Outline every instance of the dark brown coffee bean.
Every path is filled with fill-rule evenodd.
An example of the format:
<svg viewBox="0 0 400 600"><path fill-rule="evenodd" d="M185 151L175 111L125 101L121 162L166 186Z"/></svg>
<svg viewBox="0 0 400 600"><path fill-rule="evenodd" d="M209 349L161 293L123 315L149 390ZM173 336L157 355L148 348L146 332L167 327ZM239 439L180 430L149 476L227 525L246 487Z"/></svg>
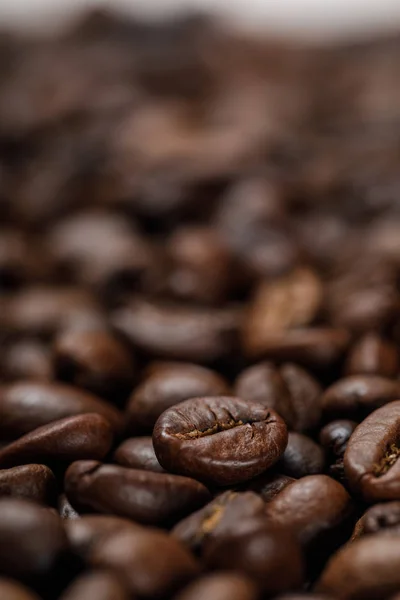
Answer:
<svg viewBox="0 0 400 600"><path fill-rule="evenodd" d="M61 494L58 500L58 510L61 518L64 520L78 519L80 516L74 508L69 502L65 494Z"/></svg>
<svg viewBox="0 0 400 600"><path fill-rule="evenodd" d="M396 377L399 372L399 356L396 346L389 341L384 339L376 333L368 333L358 340L351 350L347 358L345 369L347 375L369 374L387 377Z"/></svg>
<svg viewBox="0 0 400 600"><path fill-rule="evenodd" d="M93 413L83 415L61 419L36 429L8 445L0 451L0 467L10 467L25 464L32 461L47 463L58 461L66 463L82 459L102 459L110 449L112 442L112 431L109 423L103 416Z"/></svg>
<svg viewBox="0 0 400 600"><path fill-rule="evenodd" d="M305 476L318 474L324 472L325 462L325 455L321 446L308 437L302 434L291 432L288 437L288 444L283 455L278 462L277 469L284 474L294 478L300 478Z"/></svg>
<svg viewBox="0 0 400 600"><path fill-rule="evenodd" d="M329 472L330 476L342 483L346 483L346 479L344 469L343 457L349 440L353 432L358 425L355 421L345 420L337 420L331 422L320 430L319 440L325 451L327 461L329 465Z"/></svg>
<svg viewBox="0 0 400 600"><path fill-rule="evenodd" d="M206 575L186 587L180 594L175 597L175 600L210 600L257 600L258 596L257 588L250 579L243 575L231 573L219 573Z"/></svg>
<svg viewBox="0 0 400 600"><path fill-rule="evenodd" d="M12 343L6 350L2 360L1 367L5 379L10 381L21 379L41 380L46 381L53 379L53 367L51 353L47 346L36 340L20 340L22 341Z"/></svg>
<svg viewBox="0 0 400 600"><path fill-rule="evenodd" d="M148 471L162 473L166 471L161 466L155 454L151 436L126 439L116 450L113 457L115 462L121 466Z"/></svg>
<svg viewBox="0 0 400 600"><path fill-rule="evenodd" d="M248 519L264 518L265 506L263 501L257 494L250 492L239 493L237 492L227 491L217 497L208 504L199 510L193 513L181 521L174 527L172 534L194 552L198 553L202 551L206 543L213 539L225 535L234 533L238 522Z"/></svg>
<svg viewBox="0 0 400 600"><path fill-rule="evenodd" d="M400 501L394 501L375 505L369 508L356 523L352 537L352 541L362 536L371 534L386 533L391 535L400 533Z"/></svg>
<svg viewBox="0 0 400 600"><path fill-rule="evenodd" d="M229 308L217 309L190 307L185 304L177 304L167 305L148 301L141 299L136 299L112 316L113 322L117 329L129 339L133 345L151 355L162 358L192 361L202 363L209 363L222 358L233 352L237 346L237 335L241 317L239 309Z"/></svg>
<svg viewBox="0 0 400 600"><path fill-rule="evenodd" d="M200 483L192 479L171 475L125 468L115 465L106 465L93 461L80 461L71 465L65 474L65 489L68 497L74 505L83 509L90 509L101 512L110 513L129 518L141 523L155 525L176 520L206 503L210 496L208 490Z"/></svg>
<svg viewBox="0 0 400 600"><path fill-rule="evenodd" d="M45 575L53 566L58 557L66 550L67 542L61 521L56 513L49 509L41 507L34 503L19 499L0 499L0 570L3 574L20 578L38 575Z"/></svg>
<svg viewBox="0 0 400 600"><path fill-rule="evenodd" d="M142 382L134 391L128 403L127 410L129 428L133 431L151 432L157 419L165 410L178 403L193 397L225 395L229 392L228 384L216 373L209 369L194 364L171 362L156 362L149 366L146 376Z"/></svg>
<svg viewBox="0 0 400 600"><path fill-rule="evenodd" d="M13 580L0 577L0 597L6 600L40 600L38 596L31 590L30 590L18 582Z"/></svg>
<svg viewBox="0 0 400 600"><path fill-rule="evenodd" d="M65 592L61 595L60 600L129 600L130 597L125 587L118 577L105 571L98 571L84 574L74 580Z"/></svg>
<svg viewBox="0 0 400 600"><path fill-rule="evenodd" d="M326 544L331 535L344 536L347 532L344 527L352 513L353 508L351 498L342 485L325 475L311 475L300 479L284 488L267 506L266 513L272 521L278 525L288 527L295 533L301 544L307 546L311 544Z"/></svg>
<svg viewBox="0 0 400 600"><path fill-rule="evenodd" d="M303 369L294 364L288 363L281 366L281 375L290 393L291 401L295 416L293 426L293 430L301 432L307 431L316 427L319 423L321 416L321 398L322 390L318 382Z"/></svg>
<svg viewBox="0 0 400 600"><path fill-rule="evenodd" d="M252 480L242 485L246 490L253 491L260 495L265 502L269 502L285 488L296 480L293 478L286 475L271 473L263 474Z"/></svg>
<svg viewBox="0 0 400 600"><path fill-rule="evenodd" d="M315 587L316 591L340 598L345 598L349 600L357 600L363 598L383 600L398 591L400 584L400 562L399 558L400 540L398 536L390 536L386 534L377 534L373 536L367 536L343 547L330 559Z"/></svg>
<svg viewBox="0 0 400 600"><path fill-rule="evenodd" d="M55 342L54 350L57 378L72 383L102 396L111 398L117 394L128 390L133 381L134 371L133 358L127 348L111 333L104 330L99 331L91 330L72 330L61 333Z"/></svg>
<svg viewBox="0 0 400 600"><path fill-rule="evenodd" d="M32 431L37 428L66 417L90 413L97 413L107 419L115 431L119 432L122 427L122 415L114 406L78 388L57 383L32 382L19 382L0 388L0 436L4 439L12 439Z"/></svg>
<svg viewBox="0 0 400 600"><path fill-rule="evenodd" d="M130 592L142 598L161 598L168 597L197 576L200 571L200 566L194 558L177 540L163 532L152 529L139 529L134 531L124 531L119 533L111 534L104 540L93 548L90 559L91 564L95 567L110 570L123 577L127 583Z"/></svg>
<svg viewBox="0 0 400 600"><path fill-rule="evenodd" d="M357 420L361 420L372 411L400 397L400 381L392 380L375 375L354 375L338 381L327 389L324 393L321 400L324 414L330 418L347 418Z"/></svg>
<svg viewBox="0 0 400 600"><path fill-rule="evenodd" d="M51 470L47 466L36 464L28 464L8 469L0 470L0 497L10 496L17 498L23 498L45 504L53 504L56 494L56 483L55 478Z"/></svg>
<svg viewBox="0 0 400 600"><path fill-rule="evenodd" d="M269 523L267 526L256 529L249 532L237 533L231 536L224 536L214 541L207 549L205 559L208 566L215 569L230 570L246 574L265 594L272 595L295 589L301 586L303 578L303 564L300 549L295 539L287 529L275 527Z"/></svg>
<svg viewBox="0 0 400 600"><path fill-rule="evenodd" d="M156 454L161 465L169 471L183 474L222 485L227 485L241 482L256 476L274 464L284 451L287 443L287 431L284 422L277 413L258 404L245 402L237 397L215 397L191 399L167 410L159 418L153 431L153 442Z"/></svg>
<svg viewBox="0 0 400 600"><path fill-rule="evenodd" d="M356 428L349 441L344 457L344 467L350 486L354 493L360 494L366 501L373 502L381 500L395 500L400 499L400 481L397 474L400 465L397 461L399 454L398 444L400 421L400 400L389 403L373 412Z"/></svg>

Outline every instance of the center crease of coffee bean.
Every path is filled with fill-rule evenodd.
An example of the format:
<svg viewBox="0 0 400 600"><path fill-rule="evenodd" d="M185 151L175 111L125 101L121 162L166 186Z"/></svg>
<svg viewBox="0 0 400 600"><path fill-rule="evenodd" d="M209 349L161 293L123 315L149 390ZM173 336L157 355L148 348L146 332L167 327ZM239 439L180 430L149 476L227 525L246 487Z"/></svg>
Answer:
<svg viewBox="0 0 400 600"><path fill-rule="evenodd" d="M391 467L395 464L398 459L400 455L400 448L397 447L396 444L391 444L389 449L388 449L383 457L379 463L379 464L374 465L373 469L373 473L376 477L380 477L387 473Z"/></svg>
<svg viewBox="0 0 400 600"><path fill-rule="evenodd" d="M257 421L246 421L238 420L240 421L231 420L226 423L217 423L211 427L205 430L194 429L188 432L184 433L178 433L172 434L179 439L193 439L200 438L206 436L215 434L241 426L249 424L251 425Z"/></svg>

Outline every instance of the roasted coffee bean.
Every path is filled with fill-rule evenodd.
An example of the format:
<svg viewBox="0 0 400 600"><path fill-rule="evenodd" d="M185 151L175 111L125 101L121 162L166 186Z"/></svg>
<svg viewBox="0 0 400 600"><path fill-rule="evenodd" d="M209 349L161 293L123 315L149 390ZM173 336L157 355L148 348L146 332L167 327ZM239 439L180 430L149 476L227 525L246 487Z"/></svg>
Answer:
<svg viewBox="0 0 400 600"><path fill-rule="evenodd" d="M399 464L397 460L399 453L398 444L400 420L400 400L389 403L373 412L356 428L349 441L344 457L344 468L350 486L354 493L359 494L368 502L375 502L381 500L395 500L400 499L400 481L397 475Z"/></svg>
<svg viewBox="0 0 400 600"><path fill-rule="evenodd" d="M22 340L13 343L6 349L1 364L1 368L5 379L11 381L22 379L29 380L50 381L54 377L54 372L51 353L48 347L44 344L37 340Z"/></svg>
<svg viewBox="0 0 400 600"><path fill-rule="evenodd" d="M224 536L214 541L207 549L205 557L207 565L215 569L230 570L243 573L250 577L255 584L266 594L271 595L298 588L302 585L303 575L303 564L300 549L294 537L289 530L268 524L267 526L250 531L238 532L231 536Z"/></svg>
<svg viewBox="0 0 400 600"><path fill-rule="evenodd" d="M58 500L58 509L60 516L63 520L77 519L81 517L69 502L65 494L61 494Z"/></svg>
<svg viewBox="0 0 400 600"><path fill-rule="evenodd" d="M277 525L288 527L292 530L303 546L318 546L331 544L331 538L336 537L343 542L348 530L353 511L353 506L349 495L342 485L325 475L311 475L297 480L286 487L267 504L266 514Z"/></svg>
<svg viewBox="0 0 400 600"><path fill-rule="evenodd" d="M175 598L175 600L206 600L210 599L215 600L257 600L258 596L257 588L247 576L230 573L218 573L206 575L188 586L179 594Z"/></svg>
<svg viewBox="0 0 400 600"><path fill-rule="evenodd" d="M227 485L241 482L256 476L274 464L283 453L287 443L287 431L284 422L277 413L258 404L245 402L237 397L215 397L191 399L167 410L160 416L154 428L153 437L154 448L161 465L169 471L183 474L221 485Z"/></svg>
<svg viewBox="0 0 400 600"><path fill-rule="evenodd" d="M98 413L109 421L114 431L119 432L122 427L122 415L116 408L102 400L78 388L57 383L31 382L19 382L0 388L0 437L4 439L12 439L30 432L37 428L66 417L88 413Z"/></svg>
<svg viewBox="0 0 400 600"><path fill-rule="evenodd" d="M227 491L217 497L212 501L201 509L193 513L178 523L174 528L172 532L174 536L185 544L188 548L197 553L202 551L205 544L214 538L234 533L237 523L247 519L263 519L265 511L265 506L263 501L257 494L250 492L239 493L237 492Z"/></svg>
<svg viewBox="0 0 400 600"><path fill-rule="evenodd" d="M177 540L163 532L150 528L122 532L108 535L100 544L96 544L91 553L90 562L92 566L113 571L123 577L126 582L131 593L143 598L161 598L168 597L200 574L200 566L194 558Z"/></svg>
<svg viewBox="0 0 400 600"><path fill-rule="evenodd" d="M238 331L241 315L239 310L235 308L205 308L189 307L185 304L172 304L167 305L139 299L134 300L126 307L119 310L111 317L116 329L126 336L134 346L151 355L161 358L192 361L202 363L210 363L231 354L237 346Z"/></svg>
<svg viewBox="0 0 400 600"><path fill-rule="evenodd" d="M75 579L65 592L61 595L60 600L129 600L130 597L124 585L118 577L110 573L100 571L94 572L86 573Z"/></svg>
<svg viewBox="0 0 400 600"><path fill-rule="evenodd" d="M353 419L357 421L361 420L374 410L400 397L400 382L375 375L354 375L341 380L329 387L324 393L321 400L324 414L329 418L346 418Z"/></svg>
<svg viewBox="0 0 400 600"><path fill-rule="evenodd" d="M56 494L56 481L52 472L48 467L38 464L27 464L8 469L0 470L0 497L10 496L17 498L23 498L45 504L53 504Z"/></svg>
<svg viewBox="0 0 400 600"><path fill-rule="evenodd" d="M308 437L302 434L291 432L288 437L288 444L283 455L278 462L277 469L284 474L294 478L300 478L305 476L318 474L324 472L325 462L325 455L321 446Z"/></svg>
<svg viewBox="0 0 400 600"><path fill-rule="evenodd" d="M321 398L322 390L318 382L303 369L296 365L289 363L281 366L281 374L291 395L291 402L295 415L293 427L295 431L303 432L311 430L318 425L321 417Z"/></svg>
<svg viewBox="0 0 400 600"><path fill-rule="evenodd" d="M285 488L296 480L289 476L272 472L260 475L260 476L243 484L244 488L250 491L253 491L260 495L265 502L269 502Z"/></svg>
<svg viewBox="0 0 400 600"><path fill-rule="evenodd" d="M400 501L394 501L375 505L366 510L366 511L357 522L353 531L352 540L354 540L364 535L380 533L396 534L400 533Z"/></svg>
<svg viewBox="0 0 400 600"><path fill-rule="evenodd" d="M324 593L335 597L356 600L363 598L383 600L398 591L400 584L400 563L399 559L400 539L397 535L377 534L372 536L367 536L343 547L330 559L315 587L317 592Z"/></svg>
<svg viewBox="0 0 400 600"><path fill-rule="evenodd" d="M101 415L88 413L84 415L62 419L36 429L8 445L0 451L0 467L10 467L20 465L33 461L42 462L46 464L58 461L65 463L86 459L101 459L109 452L112 442L112 431L109 422Z"/></svg>
<svg viewBox="0 0 400 600"><path fill-rule="evenodd" d="M327 462L329 463L329 475L341 482L345 484L346 476L345 478L343 458L347 443L358 424L354 421L346 420L336 420L323 427L320 432L319 440L326 453Z"/></svg>
<svg viewBox="0 0 400 600"><path fill-rule="evenodd" d="M106 465L93 461L80 461L71 465L65 474L65 487L67 495L74 505L83 509L91 509L99 512L110 513L129 518L141 523L155 525L176 520L206 503L210 496L208 490L200 483L192 479L168 474L126 468L115 465Z"/></svg>
<svg viewBox="0 0 400 600"><path fill-rule="evenodd" d="M103 330L72 330L61 333L56 340L54 348L55 358L55 368L57 376L60 380L70 382L81 388L87 389L101 396L113 398L120 393L127 391L133 382L134 370L133 358L127 348L112 334Z"/></svg>
<svg viewBox="0 0 400 600"><path fill-rule="evenodd" d="M225 395L229 392L228 384L214 371L198 365L174 362L155 362L148 368L147 374L141 384L134 390L127 407L128 424L131 431L151 432L158 417L167 409L183 401L193 397Z"/></svg>
<svg viewBox="0 0 400 600"><path fill-rule="evenodd" d="M347 358L345 369L347 375L369 374L387 377L396 377L399 372L399 357L397 349L395 345L389 341L384 339L376 333L368 333L358 340L358 341L352 348Z"/></svg>
<svg viewBox="0 0 400 600"><path fill-rule="evenodd" d="M151 436L126 439L116 450L113 457L115 462L122 466L137 469L162 473L166 471L161 466L155 454Z"/></svg>
<svg viewBox="0 0 400 600"><path fill-rule="evenodd" d="M41 507L34 503L19 499L0 499L0 570L4 575L21 578L44 575L52 568L60 555L66 550L67 541L61 520L57 514L50 509Z"/></svg>
<svg viewBox="0 0 400 600"><path fill-rule="evenodd" d="M30 590L18 582L7 578L0 577L0 597L6 600L40 600L38 596L31 590Z"/></svg>

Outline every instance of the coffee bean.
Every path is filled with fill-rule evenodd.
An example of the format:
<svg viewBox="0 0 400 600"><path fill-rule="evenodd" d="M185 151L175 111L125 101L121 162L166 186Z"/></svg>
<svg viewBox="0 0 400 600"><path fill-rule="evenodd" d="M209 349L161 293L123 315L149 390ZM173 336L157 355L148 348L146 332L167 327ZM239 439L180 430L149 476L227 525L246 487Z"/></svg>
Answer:
<svg viewBox="0 0 400 600"><path fill-rule="evenodd" d="M299 478L324 472L325 462L325 455L321 446L320 446L310 438L302 434L291 432L288 437L288 444L283 455L278 462L277 466L278 470L289 477Z"/></svg>
<svg viewBox="0 0 400 600"><path fill-rule="evenodd" d="M87 389L101 396L111 398L128 390L132 383L134 374L134 367L133 358L126 347L112 334L103 330L72 330L62 332L57 338L54 346L56 374L59 379L72 383L81 388Z"/></svg>
<svg viewBox="0 0 400 600"><path fill-rule="evenodd" d="M155 454L151 436L126 439L116 450L113 457L115 462L121 466L160 473L166 472L161 466Z"/></svg>
<svg viewBox="0 0 400 600"><path fill-rule="evenodd" d="M358 340L347 357L345 370L347 375L356 375L361 374L378 375L384 377L396 377L399 371L399 358L396 346L376 333L368 333Z"/></svg>
<svg viewBox="0 0 400 600"><path fill-rule="evenodd" d="M20 578L43 575L50 571L58 558L65 550L68 545L61 521L57 514L51 510L25 500L15 499L0 499L0 570L4 575Z"/></svg>
<svg viewBox="0 0 400 600"><path fill-rule="evenodd" d="M246 492L242 493L227 491L217 497L204 507L188 516L177 524L172 531L172 534L194 552L198 553L203 551L205 545L214 538L218 538L225 535L234 533L237 523L247 519L263 519L265 511L265 506L260 496L252 492Z"/></svg>
<svg viewBox="0 0 400 600"><path fill-rule="evenodd" d="M347 418L356 420L361 420L371 412L377 408L400 397L400 382L375 375L354 375L341 380L329 387L324 393L321 401L324 414L329 418Z"/></svg>
<svg viewBox="0 0 400 600"><path fill-rule="evenodd" d="M180 594L175 597L175 600L206 600L211 598L214 600L257 600L258 593L256 588L250 579L245 576L232 573L218 573L204 576L198 580L186 587Z"/></svg>
<svg viewBox="0 0 400 600"><path fill-rule="evenodd" d="M118 577L106 572L98 571L96 572L86 573L75 579L65 592L61 595L60 600L129 600L130 597L125 587Z"/></svg>
<svg viewBox="0 0 400 600"><path fill-rule="evenodd" d="M319 440L326 453L327 461L329 464L329 474L342 483L345 483L346 477L345 478L343 458L349 440L357 425L356 421L344 420L337 420L331 422L320 430Z"/></svg>
<svg viewBox="0 0 400 600"><path fill-rule="evenodd" d="M251 479L274 464L282 454L287 444L287 431L284 423L277 413L258 404L248 403L237 397L215 397L191 399L167 410L160 416L154 428L153 437L154 448L161 465L168 470L223 485L227 485Z"/></svg>
<svg viewBox="0 0 400 600"><path fill-rule="evenodd" d="M51 353L47 347L39 341L35 340L22 340L13 343L6 349L2 361L1 366L5 379L11 381L21 379L29 380L50 381L53 377L53 367Z"/></svg>
<svg viewBox="0 0 400 600"><path fill-rule="evenodd" d="M361 598L373 598L379 600L383 600L398 591L400 583L400 568L399 559L400 537L384 534L377 534L373 536L367 536L343 547L329 561L316 585L316 591L337 597L353 600Z"/></svg>
<svg viewBox="0 0 400 600"><path fill-rule="evenodd" d="M193 397L223 395L229 393L228 384L215 372L207 368L192 364L172 362L159 362L151 364L147 371L147 375L142 382L134 391L129 401L127 408L128 424L131 431L151 432L157 419L165 410L178 403Z"/></svg>
<svg viewBox="0 0 400 600"><path fill-rule="evenodd" d="M219 309L189 307L185 304L172 304L168 305L147 301L139 298L134 300L126 307L118 311L112 316L112 320L117 330L124 334L133 345L150 355L166 359L187 360L202 363L210 363L231 354L237 346L236 342L240 320L240 310L227 308Z"/></svg>
<svg viewBox="0 0 400 600"><path fill-rule="evenodd" d="M110 423L101 415L88 413L84 415L62 419L36 429L0 450L0 466L7 467L21 465L33 460L44 463L58 461L66 463L82 459L102 459L110 449L112 441L112 433Z"/></svg>
<svg viewBox="0 0 400 600"><path fill-rule="evenodd" d="M398 425L400 417L400 400L389 403L373 412L356 428L349 441L344 457L344 464L345 472L352 490L363 497L367 502L375 502L381 500L395 500L400 498L400 486L397 475L398 465L397 460L399 452L397 447L398 439Z"/></svg>
<svg viewBox="0 0 400 600"><path fill-rule="evenodd" d="M116 408L102 400L78 388L57 383L47 383L30 381L11 384L0 389L0 437L7 439L12 439L32 431L37 428L66 417L88 413L97 413L108 420L117 433L122 429L122 415Z"/></svg>
<svg viewBox="0 0 400 600"><path fill-rule="evenodd" d="M124 468L116 465L106 465L93 461L82 461L72 464L66 472L65 485L67 496L73 504L84 509L93 509L100 512L110 513L129 518L141 523L153 525L165 523L179 518L203 505L209 498L209 492L203 485L193 479L161 473Z"/></svg>
<svg viewBox="0 0 400 600"><path fill-rule="evenodd" d="M53 504L56 493L56 483L55 478L51 470L47 467L43 465L33 464L28 464L8 469L0 470L0 497L10 496L17 498L23 498L45 504Z"/></svg>
<svg viewBox="0 0 400 600"><path fill-rule="evenodd" d="M364 535L381 533L396 534L400 532L400 502L396 501L381 504L377 504L369 508L356 523L351 540L354 540Z"/></svg>
<svg viewBox="0 0 400 600"><path fill-rule="evenodd" d="M38 596L31 590L30 590L18 582L13 580L0 577L0 597L4 598L4 600L40 600Z"/></svg>
<svg viewBox="0 0 400 600"><path fill-rule="evenodd" d="M200 574L200 566L193 557L177 540L160 531L151 529L143 530L139 529L134 531L123 531L119 533L111 534L99 544L94 547L91 553L90 561L93 567L111 570L124 578L131 593L145 599L168 597Z"/></svg>
<svg viewBox="0 0 400 600"><path fill-rule="evenodd" d="M295 479L286 475L285 475L272 472L270 473L263 474L252 480L243 484L244 488L255 492L260 495L265 502L269 502L286 487L295 481Z"/></svg>
<svg viewBox="0 0 400 600"><path fill-rule="evenodd" d="M69 502L65 494L61 494L58 500L58 509L60 516L63 520L77 519L81 517L78 513Z"/></svg>

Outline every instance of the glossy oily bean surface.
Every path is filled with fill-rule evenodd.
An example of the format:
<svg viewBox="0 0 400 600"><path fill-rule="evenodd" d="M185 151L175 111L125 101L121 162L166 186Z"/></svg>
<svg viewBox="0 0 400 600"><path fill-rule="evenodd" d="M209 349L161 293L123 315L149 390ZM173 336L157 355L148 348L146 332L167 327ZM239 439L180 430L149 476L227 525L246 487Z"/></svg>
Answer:
<svg viewBox="0 0 400 600"><path fill-rule="evenodd" d="M153 442L156 454L162 466L168 470L223 485L235 483L254 477L274 464L283 452L287 443L287 428L277 413L258 404L248 403L238 398L230 397L216 397L214 398L201 398L188 400L164 412L156 423L153 434Z"/></svg>
<svg viewBox="0 0 400 600"><path fill-rule="evenodd" d="M151 437L139 437L126 439L114 452L114 462L123 466L135 469L139 469L161 473L165 471L164 470L159 463L154 451L153 442Z"/></svg>
<svg viewBox="0 0 400 600"><path fill-rule="evenodd" d="M277 465L277 469L284 474L290 477L299 478L324 472L325 464L325 455L321 446L308 437L300 433L290 432L288 438L288 444L284 452Z"/></svg>
<svg viewBox="0 0 400 600"><path fill-rule="evenodd" d="M56 480L51 470L44 465L36 464L25 464L27 465L18 466L8 469L4 469L0 470L0 497L9 496L15 498L23 498L45 504L53 504L56 494Z"/></svg>

